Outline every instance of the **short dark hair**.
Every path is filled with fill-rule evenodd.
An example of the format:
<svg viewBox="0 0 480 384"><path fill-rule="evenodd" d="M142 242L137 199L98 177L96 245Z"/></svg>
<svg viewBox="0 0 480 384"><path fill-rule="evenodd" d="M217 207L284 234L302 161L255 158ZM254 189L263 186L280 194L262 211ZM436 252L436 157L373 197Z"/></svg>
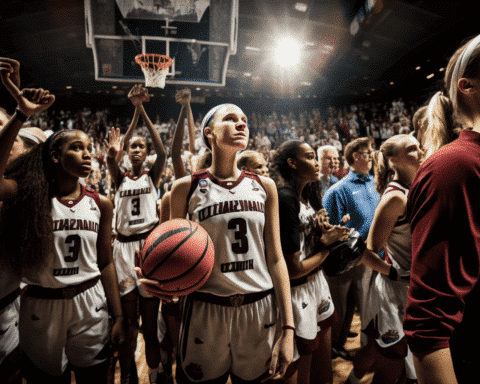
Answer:
<svg viewBox="0 0 480 384"><path fill-rule="evenodd" d="M354 162L353 153L357 152L362 148L367 147L372 144L371 143L370 139L365 137L363 137L354 140L348 144L345 148L345 158L350 167L351 166L355 163Z"/></svg>

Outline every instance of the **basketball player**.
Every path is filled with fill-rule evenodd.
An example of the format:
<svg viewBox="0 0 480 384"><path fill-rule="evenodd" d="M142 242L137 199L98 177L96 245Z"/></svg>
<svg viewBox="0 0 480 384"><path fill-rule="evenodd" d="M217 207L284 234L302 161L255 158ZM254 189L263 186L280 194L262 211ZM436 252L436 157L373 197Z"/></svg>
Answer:
<svg viewBox="0 0 480 384"><path fill-rule="evenodd" d="M212 380L224 384L230 375L233 383L248 381L259 382L263 379L281 378L292 360L293 350L293 319L287 270L282 256L277 215L278 203L275 186L271 180L254 174L240 172L236 166L236 154L247 147L249 134L246 117L242 110L233 104L222 104L212 109L206 114L201 127L205 143L212 151L212 166L206 170L176 181L172 189L171 202L171 218L189 218L203 226L212 238L215 248L215 263L210 278L200 290L187 296L183 304L181 333L180 337L176 379L178 383L205 382ZM149 290L155 293L155 286L150 286ZM279 334L276 343L277 325Z"/></svg>
<svg viewBox="0 0 480 384"><path fill-rule="evenodd" d="M123 340L122 315L115 268L111 256L111 222L113 213L111 201L85 188L78 179L89 175L91 168L91 141L85 133L76 130L60 131L10 165L6 172L7 160L15 139L22 125L30 116L47 108L54 102L54 96L41 89L25 89L21 92L11 80L8 71L1 70L2 81L18 103L15 113L0 134L0 199L3 203L0 245L3 255L18 268L28 288L21 299L19 327L21 347L25 356L25 374L29 383L55 383L69 381L68 363L75 372L77 383L105 383L111 354L108 309L113 316L112 341L116 346Z"/></svg>
<svg viewBox="0 0 480 384"><path fill-rule="evenodd" d="M261 153L252 150L248 150L242 152L238 157L237 163L237 167L242 171L246 171L254 173L265 177L269 177L269 172L266 159Z"/></svg>
<svg viewBox="0 0 480 384"><path fill-rule="evenodd" d="M408 349L403 330L403 319L407 296L411 263L411 239L410 226L406 218L408 189L420 165L423 154L418 141L412 135L396 135L384 142L378 151L374 152L374 179L377 192L381 195L367 239L367 248L376 254L385 247L388 260L394 268L397 276L403 276L403 279L392 279L390 272L393 269L388 266L376 276L374 285L372 286L365 324L362 324L362 330L367 334L368 340L366 345L355 354L354 366L349 379L351 384L359 383L361 378L368 372L375 372L373 383L396 383L407 365L407 379L414 381L416 377L411 353L407 355ZM368 259L364 257L362 262L369 267ZM383 263L379 257L376 262Z"/></svg>
<svg viewBox="0 0 480 384"><path fill-rule="evenodd" d="M404 326L404 331L413 354L419 383L471 383L478 376L480 335L478 331L478 305L480 301L479 280L480 231L478 217L480 202L478 195L480 188L480 88L480 35L461 45L452 56L445 72L444 91L436 94L429 103L426 136L435 136L437 149L420 167L411 186L408 201L408 209L412 235L412 266ZM456 127L463 128L458 139L450 143L452 130ZM425 152L429 149L423 142Z"/></svg>
<svg viewBox="0 0 480 384"><path fill-rule="evenodd" d="M122 307L126 322L126 342L119 352L122 384L129 382L136 346L138 326L138 306L142 317L142 325L145 344L145 353L151 381L156 384L160 362L160 349L157 333L157 325L159 302L158 298L152 297L136 288L139 284L134 270L135 264L135 250L141 250L144 240L159 221L157 213L157 186L165 164L166 152L159 135L147 115L142 103L148 98L147 90L140 85L135 85L129 93L128 97L135 107L135 112L130 126L125 135L124 145L132 167L126 174L122 173L116 160L121 148L119 129L112 128L107 144L107 165L116 189L115 201L116 217L115 229L117 234L114 242L113 256L118 275ZM147 154L147 143L144 137L132 136L141 115L150 134L157 157L149 172L145 172L144 165Z"/></svg>
<svg viewBox="0 0 480 384"><path fill-rule="evenodd" d="M322 242L327 246L337 241L347 240L351 231L344 227L325 227L327 216L326 211L319 206L320 199L308 198L306 190L319 180L320 170L314 151L310 145L297 140L290 140L282 144L278 149L273 159L273 168L281 177L283 186L278 189L279 201L279 211L282 248L291 281L292 299L296 329L295 334L295 362L289 369L286 381L290 383L332 383L333 379L331 352L331 326L336 320L336 314L328 285L321 266L329 253L328 248L319 252L314 252L317 217L321 222L318 229L326 231L322 236Z"/></svg>

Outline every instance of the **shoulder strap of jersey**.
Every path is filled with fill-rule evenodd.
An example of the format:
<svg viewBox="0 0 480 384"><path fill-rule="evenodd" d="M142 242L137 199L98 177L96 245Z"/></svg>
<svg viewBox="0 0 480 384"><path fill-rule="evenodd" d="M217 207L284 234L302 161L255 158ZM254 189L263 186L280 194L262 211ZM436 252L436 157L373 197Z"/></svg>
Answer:
<svg viewBox="0 0 480 384"><path fill-rule="evenodd" d="M209 178L206 170L200 170L202 171L194 172L191 176L191 184L189 192L187 196L187 203L188 203L193 193L199 184L200 180L203 180Z"/></svg>
<svg viewBox="0 0 480 384"><path fill-rule="evenodd" d="M85 189L85 195L89 196L89 197L93 198L98 207L100 208L100 197L98 193L92 189L84 187Z"/></svg>
<svg viewBox="0 0 480 384"><path fill-rule="evenodd" d="M264 190L266 193L266 190L259 176L256 174L252 172L246 171L244 171L245 176L251 179L256 180L259 184Z"/></svg>

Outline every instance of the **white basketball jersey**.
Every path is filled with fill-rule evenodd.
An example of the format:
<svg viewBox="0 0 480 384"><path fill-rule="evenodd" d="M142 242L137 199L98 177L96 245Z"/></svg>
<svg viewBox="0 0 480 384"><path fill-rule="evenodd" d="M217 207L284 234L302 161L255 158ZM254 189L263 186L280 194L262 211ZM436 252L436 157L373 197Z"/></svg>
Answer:
<svg viewBox="0 0 480 384"><path fill-rule="evenodd" d="M192 182L188 201L188 211L190 220L197 222L209 233L215 248L215 262L210 278L200 291L214 294L220 296L258 292L270 289L273 285L267 266L265 251L264 236L266 192L258 176L252 173L245 172L235 181L222 182L217 180L207 171L202 171L192 175Z"/></svg>
<svg viewBox="0 0 480 384"><path fill-rule="evenodd" d="M299 260L302 261L310 256L313 250L314 240L314 233L313 233L316 211L311 207L306 205L302 202L300 202L300 210L299 214L300 226L300 250L301 252Z"/></svg>
<svg viewBox="0 0 480 384"><path fill-rule="evenodd" d="M98 194L92 190L85 188L82 184L82 191L80 197L76 200L61 200L55 197L52 200L53 237L54 243L54 256L50 258L47 268L40 274L33 271L28 272L24 279L27 284L39 285L48 288L59 288L84 282L99 276L100 272L97 262L97 239L101 214Z"/></svg>
<svg viewBox="0 0 480 384"><path fill-rule="evenodd" d="M133 177L127 173L124 177L119 188L115 196L116 218L116 232L126 236L130 236L147 232L153 228L159 221L157 213L157 191L153 182L147 171L138 177Z"/></svg>
<svg viewBox="0 0 480 384"><path fill-rule="evenodd" d="M397 221L386 243L385 249L388 257L394 267L408 273L411 268L411 234L410 225L405 215ZM396 182L390 182L385 190L384 195L393 191L400 191L404 193L406 197L408 197L409 189Z"/></svg>

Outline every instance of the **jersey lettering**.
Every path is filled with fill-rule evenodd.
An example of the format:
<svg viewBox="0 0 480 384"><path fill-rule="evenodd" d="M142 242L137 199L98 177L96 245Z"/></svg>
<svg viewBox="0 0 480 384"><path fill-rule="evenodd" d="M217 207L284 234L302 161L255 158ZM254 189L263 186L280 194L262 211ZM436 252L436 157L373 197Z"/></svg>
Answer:
<svg viewBox="0 0 480 384"><path fill-rule="evenodd" d="M58 220L53 220L53 231L81 230L85 230L94 232L98 233L98 223L90 220L78 219L62 219Z"/></svg>
<svg viewBox="0 0 480 384"><path fill-rule="evenodd" d="M149 187L147 187L145 188L132 189L121 191L120 190L119 196L122 197L126 197L137 196L143 194L150 194L151 192L151 188Z"/></svg>
<svg viewBox="0 0 480 384"><path fill-rule="evenodd" d="M200 223L202 221L218 215L223 214L234 212L240 212L249 211L256 212L265 213L265 204L260 202L247 200L234 200L230 201L220 202L206 207L202 209L198 212L199 219Z"/></svg>
<svg viewBox="0 0 480 384"><path fill-rule="evenodd" d="M238 272L255 269L254 268L254 261L253 259L249 259L249 260L234 262L225 263L221 264L221 273Z"/></svg>
<svg viewBox="0 0 480 384"><path fill-rule="evenodd" d="M71 268L66 268L54 269L53 271L53 275L56 276L65 276L74 275L79 273L79 267L75 267Z"/></svg>

